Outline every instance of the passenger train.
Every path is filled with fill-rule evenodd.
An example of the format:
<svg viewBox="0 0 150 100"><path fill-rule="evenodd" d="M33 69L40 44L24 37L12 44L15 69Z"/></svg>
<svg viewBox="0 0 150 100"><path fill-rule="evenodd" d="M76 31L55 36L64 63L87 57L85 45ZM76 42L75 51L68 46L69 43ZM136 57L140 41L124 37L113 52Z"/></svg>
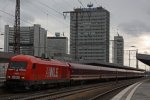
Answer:
<svg viewBox="0 0 150 100"><path fill-rule="evenodd" d="M68 62L64 62L52 59L50 60L43 59L32 56L26 55L18 55L13 57L12 57L9 63L6 75L6 81L5 83L6 87L13 88L19 87L20 88L30 89L34 87L35 88L39 87L40 86L44 86L52 84L55 84L79 82L93 80L112 79L127 78L131 78L142 77L144 72L143 70L133 68L125 67L119 67L104 65L96 64L98 65L89 65L73 63Z"/></svg>

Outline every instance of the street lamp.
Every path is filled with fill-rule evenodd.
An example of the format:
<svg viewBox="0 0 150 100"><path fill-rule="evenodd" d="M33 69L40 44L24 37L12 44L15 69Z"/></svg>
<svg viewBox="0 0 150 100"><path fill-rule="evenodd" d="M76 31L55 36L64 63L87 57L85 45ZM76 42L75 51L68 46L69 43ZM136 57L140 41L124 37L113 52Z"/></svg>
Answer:
<svg viewBox="0 0 150 100"><path fill-rule="evenodd" d="M134 50L125 50L129 52L129 68L130 66L131 56L130 58L131 54L130 52L132 51L136 52L136 67L138 70L138 60L137 59L138 49ZM134 46L129 46L132 47L136 47Z"/></svg>
<svg viewBox="0 0 150 100"><path fill-rule="evenodd" d="M137 49L133 51L136 51L136 67L138 70L138 58L137 60L138 49ZM130 46L135 48L137 47L135 46Z"/></svg>
<svg viewBox="0 0 150 100"><path fill-rule="evenodd" d="M146 75L146 71L147 73L146 68L146 63L145 66L145 77ZM145 51L144 52L147 56L147 51Z"/></svg>
<svg viewBox="0 0 150 100"><path fill-rule="evenodd" d="M136 49L136 68L138 69L139 68L138 63L137 55L138 53L138 49Z"/></svg>
<svg viewBox="0 0 150 100"><path fill-rule="evenodd" d="M131 56L130 58L131 55L130 54L131 51L137 51L135 50L126 50L129 51L129 67L130 67Z"/></svg>

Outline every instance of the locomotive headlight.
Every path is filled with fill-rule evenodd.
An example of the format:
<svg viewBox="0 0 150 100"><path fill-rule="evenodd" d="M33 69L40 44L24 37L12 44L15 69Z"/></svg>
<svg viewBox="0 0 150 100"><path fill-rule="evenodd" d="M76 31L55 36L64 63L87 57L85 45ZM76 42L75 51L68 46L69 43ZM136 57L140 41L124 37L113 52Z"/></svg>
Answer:
<svg viewBox="0 0 150 100"><path fill-rule="evenodd" d="M21 79L25 79L25 77L21 77Z"/></svg>
<svg viewBox="0 0 150 100"><path fill-rule="evenodd" d="M7 78L12 78L9 76L7 76Z"/></svg>

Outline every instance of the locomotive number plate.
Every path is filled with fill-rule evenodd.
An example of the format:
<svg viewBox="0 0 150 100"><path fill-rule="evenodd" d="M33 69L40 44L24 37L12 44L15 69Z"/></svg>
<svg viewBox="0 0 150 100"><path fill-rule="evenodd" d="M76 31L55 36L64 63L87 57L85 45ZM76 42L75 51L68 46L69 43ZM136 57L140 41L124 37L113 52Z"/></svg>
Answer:
<svg viewBox="0 0 150 100"><path fill-rule="evenodd" d="M18 76L12 76L12 79L20 79L20 77Z"/></svg>

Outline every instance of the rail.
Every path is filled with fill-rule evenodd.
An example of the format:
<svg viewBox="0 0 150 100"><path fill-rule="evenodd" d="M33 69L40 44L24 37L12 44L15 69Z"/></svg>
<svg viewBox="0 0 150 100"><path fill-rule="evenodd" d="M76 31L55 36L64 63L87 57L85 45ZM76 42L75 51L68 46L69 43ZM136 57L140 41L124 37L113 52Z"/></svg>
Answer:
<svg viewBox="0 0 150 100"><path fill-rule="evenodd" d="M99 100L99 98L105 98L104 100L107 99L105 97L105 96L109 96L108 95L113 93L117 91L117 90L121 90L130 85L132 85L130 84L132 83L128 84L115 88L114 88L110 90L95 96L87 100ZM101 99L101 100L102 100L103 99Z"/></svg>
<svg viewBox="0 0 150 100"><path fill-rule="evenodd" d="M60 92L47 93L39 95L29 97L25 98L21 98L21 99L22 100L29 100L34 99L39 100L43 99L42 100L44 99L45 100L49 99L47 100L60 100L58 99L63 100L61 99L66 100L77 100L84 99L89 100L87 99L91 100L89 99L96 96L95 95L101 94L101 96L108 93L108 91L111 92L108 90L112 90L112 92L114 88L114 91L116 87L118 88L127 86L134 83L136 83L134 82L138 80L130 80L132 82L129 82L129 80L123 80L124 81L119 81L116 83L117 82L102 83L94 85L88 86L87 87L85 86L74 89L75 88L71 89L67 88L67 89L59 91ZM127 84L128 83L129 83L131 84ZM95 100L94 98L93 100ZM20 98L18 99L19 100Z"/></svg>
<svg viewBox="0 0 150 100"><path fill-rule="evenodd" d="M85 100L96 100L96 95L98 98L98 94L101 94L101 96L106 94L107 94L108 90L111 90L115 88L116 86L119 87L123 84L120 83L125 83L125 81L129 82L130 81L128 80L120 80L122 81L117 81L101 83L95 84L75 86L68 87L64 87L60 89L56 88L52 89L37 91L30 91L26 93L16 93L18 94L14 93L10 94L8 92L8 95L4 93L2 96L0 93L1 100L9 100L7 99L14 100L44 100L42 99L46 100L48 99L51 100L79 100L83 99L81 100L87 99ZM139 79L135 79L133 80L134 79L130 80L131 81L134 83L137 81L141 81ZM106 100L105 98L104 100ZM95 96L95 99L94 98Z"/></svg>

